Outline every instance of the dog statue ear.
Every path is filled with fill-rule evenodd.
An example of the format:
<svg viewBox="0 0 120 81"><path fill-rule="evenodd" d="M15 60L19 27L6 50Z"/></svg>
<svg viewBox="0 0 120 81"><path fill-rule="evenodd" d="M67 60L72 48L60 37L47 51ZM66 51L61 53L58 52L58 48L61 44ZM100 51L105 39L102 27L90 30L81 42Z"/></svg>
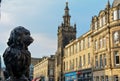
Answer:
<svg viewBox="0 0 120 81"><path fill-rule="evenodd" d="M14 43L14 39L15 35L14 31L15 30L11 31L11 33L7 43L8 46L12 46Z"/></svg>
<svg viewBox="0 0 120 81"><path fill-rule="evenodd" d="M13 38L10 37L7 43L8 46L12 46L13 42Z"/></svg>

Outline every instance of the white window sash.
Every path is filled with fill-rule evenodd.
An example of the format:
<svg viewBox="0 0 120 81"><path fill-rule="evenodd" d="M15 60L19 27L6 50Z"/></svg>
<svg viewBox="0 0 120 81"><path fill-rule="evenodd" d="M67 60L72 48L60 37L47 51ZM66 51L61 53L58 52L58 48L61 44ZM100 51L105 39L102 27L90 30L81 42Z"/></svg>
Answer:
<svg viewBox="0 0 120 81"><path fill-rule="evenodd" d="M102 19L100 19L99 23L100 21L100 27L102 27Z"/></svg>
<svg viewBox="0 0 120 81"><path fill-rule="evenodd" d="M117 20L118 18L118 14L116 9L114 12L114 13L113 17L114 15L114 20Z"/></svg>
<svg viewBox="0 0 120 81"><path fill-rule="evenodd" d="M97 22L95 22L95 31L97 28Z"/></svg>
<svg viewBox="0 0 120 81"><path fill-rule="evenodd" d="M103 18L103 25L105 25L105 15Z"/></svg>
<svg viewBox="0 0 120 81"><path fill-rule="evenodd" d="M119 20L120 18L120 9L119 11Z"/></svg>

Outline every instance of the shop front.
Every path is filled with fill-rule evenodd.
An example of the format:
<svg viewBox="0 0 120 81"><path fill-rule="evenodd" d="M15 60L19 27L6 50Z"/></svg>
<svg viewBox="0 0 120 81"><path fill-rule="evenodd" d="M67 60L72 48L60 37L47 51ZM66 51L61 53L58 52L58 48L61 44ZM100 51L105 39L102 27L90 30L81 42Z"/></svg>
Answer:
<svg viewBox="0 0 120 81"><path fill-rule="evenodd" d="M77 81L93 81L92 78L92 70L90 69L84 69L86 70L81 70L77 71Z"/></svg>
<svg viewBox="0 0 120 81"><path fill-rule="evenodd" d="M71 73L66 73L65 76L65 81L77 81L77 77L76 72L69 72Z"/></svg>

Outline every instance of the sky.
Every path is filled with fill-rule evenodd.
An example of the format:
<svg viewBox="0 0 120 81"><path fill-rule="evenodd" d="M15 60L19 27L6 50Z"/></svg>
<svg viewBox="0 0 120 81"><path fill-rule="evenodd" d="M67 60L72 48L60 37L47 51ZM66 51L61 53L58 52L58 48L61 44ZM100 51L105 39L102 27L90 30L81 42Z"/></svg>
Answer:
<svg viewBox="0 0 120 81"><path fill-rule="evenodd" d="M58 27L63 21L63 20L62 16L64 15L64 11L66 0L3 0L1 6L1 11L0 30L0 55L2 56L5 50L8 46L7 47L7 42L11 31L12 29L18 26L22 26L31 31L31 35L33 37L34 41L29 47L32 57L40 58L44 56L47 56L54 55L57 49L57 31ZM71 17L71 25L74 25L75 22L77 26L77 37L79 37L83 34L87 32L90 28L90 27L92 16L98 15L100 11L101 10L105 9L106 5L108 0L67 0L69 4L70 13ZM114 0L110 0L111 5L113 1Z"/></svg>

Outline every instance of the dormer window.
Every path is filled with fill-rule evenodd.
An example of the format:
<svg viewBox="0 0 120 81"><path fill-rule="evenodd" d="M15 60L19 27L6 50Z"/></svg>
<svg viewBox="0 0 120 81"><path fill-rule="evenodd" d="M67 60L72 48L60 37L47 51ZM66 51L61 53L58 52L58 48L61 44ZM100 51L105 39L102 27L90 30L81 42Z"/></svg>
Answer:
<svg viewBox="0 0 120 81"><path fill-rule="evenodd" d="M116 45L119 41L119 35L117 30L114 34L114 42Z"/></svg>
<svg viewBox="0 0 120 81"><path fill-rule="evenodd" d="M95 23L95 31L97 28L97 20Z"/></svg>
<svg viewBox="0 0 120 81"><path fill-rule="evenodd" d="M120 9L118 10L114 10L113 15L113 20L117 20L120 19Z"/></svg>
<svg viewBox="0 0 120 81"><path fill-rule="evenodd" d="M114 10L113 17L114 20L117 20L118 18L118 11L116 10Z"/></svg>
<svg viewBox="0 0 120 81"><path fill-rule="evenodd" d="M100 20L100 27L102 27L102 17Z"/></svg>
<svg viewBox="0 0 120 81"><path fill-rule="evenodd" d="M95 50L99 49L98 48L98 43L99 42L95 41Z"/></svg>
<svg viewBox="0 0 120 81"><path fill-rule="evenodd" d="M105 20L105 16L103 16L102 20L103 18L103 24L104 26L106 24Z"/></svg>
<svg viewBox="0 0 120 81"><path fill-rule="evenodd" d="M104 47L103 46L103 41L101 37L100 42L100 48Z"/></svg>
<svg viewBox="0 0 120 81"><path fill-rule="evenodd" d="M100 27L101 27L106 24L105 16L101 17L99 21L100 25Z"/></svg>
<svg viewBox="0 0 120 81"><path fill-rule="evenodd" d="M120 8L119 10L119 20L120 18Z"/></svg>

